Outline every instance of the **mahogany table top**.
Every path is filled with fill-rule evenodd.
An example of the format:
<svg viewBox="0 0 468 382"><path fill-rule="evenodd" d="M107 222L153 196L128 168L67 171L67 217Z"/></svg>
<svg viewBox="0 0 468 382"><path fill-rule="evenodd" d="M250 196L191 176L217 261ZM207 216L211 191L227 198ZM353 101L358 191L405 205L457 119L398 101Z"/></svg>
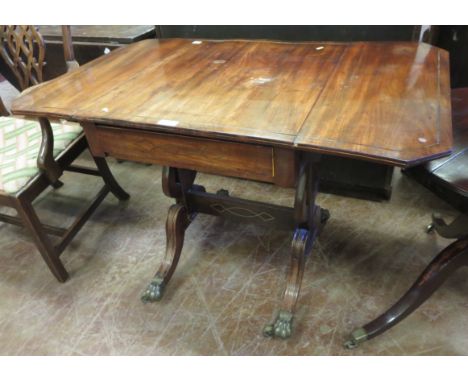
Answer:
<svg viewBox="0 0 468 382"><path fill-rule="evenodd" d="M57 117L79 122L89 122L235 141L258 143L363 159L401 166L406 166L443 156L450 152L452 143L449 67L448 52L427 44L411 42L367 42L345 43L316 42L298 43L234 40L225 41L169 39L165 40L144 40L116 50L67 74L33 88L13 103L12 112L20 115Z"/></svg>

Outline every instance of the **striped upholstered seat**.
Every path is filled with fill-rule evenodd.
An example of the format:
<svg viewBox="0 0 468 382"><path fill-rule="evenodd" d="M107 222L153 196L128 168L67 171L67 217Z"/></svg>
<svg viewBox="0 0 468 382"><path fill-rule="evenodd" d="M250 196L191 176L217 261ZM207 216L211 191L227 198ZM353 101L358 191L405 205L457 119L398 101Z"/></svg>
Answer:
<svg viewBox="0 0 468 382"><path fill-rule="evenodd" d="M41 129L39 123L35 121L11 117L0 117L0 192L11 194L15 193L28 183L29 180L39 172L37 165L37 159L42 139ZM62 122L58 123L51 123L54 135L54 157L61 153L71 142L81 134L82 130L79 124L67 122Z"/></svg>

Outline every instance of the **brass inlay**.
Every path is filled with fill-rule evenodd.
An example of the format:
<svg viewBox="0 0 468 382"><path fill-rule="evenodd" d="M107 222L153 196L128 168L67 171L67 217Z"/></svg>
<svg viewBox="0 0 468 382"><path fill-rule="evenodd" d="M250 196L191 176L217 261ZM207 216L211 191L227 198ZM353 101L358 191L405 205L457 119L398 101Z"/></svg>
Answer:
<svg viewBox="0 0 468 382"><path fill-rule="evenodd" d="M273 216L266 212L258 212L242 207L227 207L221 204L214 204L209 206L219 213L228 213L234 216L245 218L258 218L265 222L269 222L275 220L274 216Z"/></svg>

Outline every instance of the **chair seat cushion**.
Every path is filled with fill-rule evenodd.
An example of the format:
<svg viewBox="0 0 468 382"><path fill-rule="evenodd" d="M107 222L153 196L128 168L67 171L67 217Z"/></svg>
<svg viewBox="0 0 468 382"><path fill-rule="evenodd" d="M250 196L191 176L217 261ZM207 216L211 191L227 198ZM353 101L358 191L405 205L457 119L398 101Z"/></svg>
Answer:
<svg viewBox="0 0 468 382"><path fill-rule="evenodd" d="M27 184L40 171L37 166L37 159L42 140L42 134L39 122L20 118L10 117L0 117L0 192L14 194ZM83 132L80 124L65 122L51 123L54 136L54 157L56 157L74 140Z"/></svg>

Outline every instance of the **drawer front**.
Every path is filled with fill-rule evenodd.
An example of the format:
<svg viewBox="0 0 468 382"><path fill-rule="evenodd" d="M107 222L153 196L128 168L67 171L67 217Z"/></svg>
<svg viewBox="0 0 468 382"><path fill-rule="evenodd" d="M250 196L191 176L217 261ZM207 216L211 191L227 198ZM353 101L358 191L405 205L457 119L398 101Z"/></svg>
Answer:
<svg viewBox="0 0 468 382"><path fill-rule="evenodd" d="M189 169L213 174L237 177L274 183L273 148L268 146L224 141L144 131L140 131L99 125L93 126L84 126L93 155L99 156L108 155L116 158L146 163L151 163L174 167Z"/></svg>

